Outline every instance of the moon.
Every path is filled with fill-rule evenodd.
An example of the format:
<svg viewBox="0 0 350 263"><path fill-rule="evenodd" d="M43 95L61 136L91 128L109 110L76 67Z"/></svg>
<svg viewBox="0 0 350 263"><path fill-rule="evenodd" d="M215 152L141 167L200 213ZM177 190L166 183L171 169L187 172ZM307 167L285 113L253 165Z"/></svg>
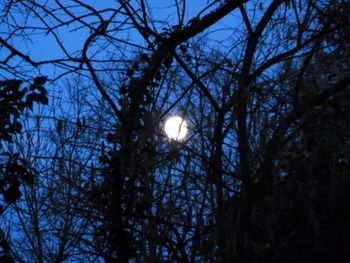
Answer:
<svg viewBox="0 0 350 263"><path fill-rule="evenodd" d="M166 121L164 129L166 134L168 138L176 140L180 140L184 138L186 136L187 132L187 124L185 120L179 116L175 116L170 118Z"/></svg>

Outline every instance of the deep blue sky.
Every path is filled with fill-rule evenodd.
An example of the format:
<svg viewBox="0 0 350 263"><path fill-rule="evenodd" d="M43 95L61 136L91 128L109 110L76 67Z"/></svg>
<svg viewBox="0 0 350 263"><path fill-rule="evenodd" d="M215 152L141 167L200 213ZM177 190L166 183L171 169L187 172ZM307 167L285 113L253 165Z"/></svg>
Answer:
<svg viewBox="0 0 350 263"><path fill-rule="evenodd" d="M28 31L28 39L18 38L15 37L11 39L10 43L21 52L30 56L35 61L39 61L66 57L57 43L53 35L36 29L35 31ZM64 46L71 55L79 55L87 38L91 32L87 29L81 27L81 24L75 23L68 26L63 26L55 31ZM166 21L171 25L177 25L176 9L174 6L175 1L166 0L148 1L150 13L154 20L162 21ZM227 43L224 42L230 37L224 27L229 27L240 22L237 18L238 12L227 16L205 33L211 32L210 37L211 42L207 44L213 46L220 44L223 48ZM186 1L186 9L185 22L196 16L206 5L207 1ZM117 8L116 0L110 0L98 1L94 1L83 1L92 6L97 10L102 10L108 8ZM118 33L118 38L124 39L129 38L134 44L140 44L144 46L144 42L140 36L135 30L131 30ZM39 74L48 75L52 79L61 71L55 67L55 69L50 66L41 66L39 69ZM36 27L46 27L38 19L28 18L26 25ZM6 23L0 23L0 29L1 35L4 39L8 33L12 29L7 27ZM23 23L24 16L23 12L19 11L13 16L18 24ZM86 18L83 21L92 23L98 21L96 17ZM75 9L76 12L86 13L86 9L80 8ZM107 12L103 14L106 19L110 16L111 12ZM67 21L69 18L66 14L60 18ZM9 53L3 51L0 57L1 58ZM158 32L162 31L163 25L159 25ZM18 61L12 58L14 64ZM47 1L54 5L53 1ZM106 55L102 53L101 58ZM67 4L72 1L67 1ZM95 53L95 50L90 51Z"/></svg>

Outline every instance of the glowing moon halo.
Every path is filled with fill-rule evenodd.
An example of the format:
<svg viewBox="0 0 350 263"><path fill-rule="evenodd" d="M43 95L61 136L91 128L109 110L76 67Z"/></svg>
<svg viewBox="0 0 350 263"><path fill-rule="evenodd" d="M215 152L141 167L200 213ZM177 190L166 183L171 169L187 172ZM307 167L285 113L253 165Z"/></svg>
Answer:
<svg viewBox="0 0 350 263"><path fill-rule="evenodd" d="M170 139L179 140L183 139L186 136L187 132L187 124L185 120L178 116L177 116L169 118L167 121L166 121L164 129L166 134Z"/></svg>

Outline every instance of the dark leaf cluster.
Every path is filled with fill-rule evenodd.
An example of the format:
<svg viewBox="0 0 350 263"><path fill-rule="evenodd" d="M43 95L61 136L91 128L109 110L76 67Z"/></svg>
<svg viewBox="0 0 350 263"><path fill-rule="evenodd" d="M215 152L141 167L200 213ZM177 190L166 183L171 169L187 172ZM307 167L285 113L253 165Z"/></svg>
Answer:
<svg viewBox="0 0 350 263"><path fill-rule="evenodd" d="M43 86L46 81L46 77L37 77L30 86L25 88L21 88L22 82L17 80L12 80L0 81L0 141L12 142L12 135L16 133L20 133L22 129L22 125L20 119L26 108L32 110L34 103L48 105L47 91Z"/></svg>

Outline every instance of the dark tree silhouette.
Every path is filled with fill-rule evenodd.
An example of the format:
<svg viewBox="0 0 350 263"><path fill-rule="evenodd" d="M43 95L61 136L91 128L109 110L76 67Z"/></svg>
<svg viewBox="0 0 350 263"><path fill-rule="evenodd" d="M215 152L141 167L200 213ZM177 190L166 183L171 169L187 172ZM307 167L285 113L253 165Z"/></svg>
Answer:
<svg viewBox="0 0 350 263"><path fill-rule="evenodd" d="M0 81L0 155L0 193L3 197L3 202L0 207L0 215L3 213L7 206L16 202L21 196L21 192L20 187L22 183L32 184L34 179L35 173L32 167L29 166L27 161L20 157L18 153L11 151L11 147L6 147L6 143L12 143L14 135L22 131L21 117L27 109L32 110L35 103L48 104L48 99L46 94L46 90L43 86L46 81L46 77L37 77L29 87L21 88L22 81L12 80ZM10 254L10 247L7 241L3 230L0 230L0 245L2 249L2 254L0 258L3 262L14 262Z"/></svg>
<svg viewBox="0 0 350 263"><path fill-rule="evenodd" d="M46 78L35 78L29 89L21 89L19 81L1 81L1 141L21 151L5 151L1 168L1 192L6 205L12 203L3 213L3 221L11 238L2 246L20 261L51 262L78 261L113 262L314 262L323 260L345 262L349 257L349 210L346 205L349 195L349 98L350 70L348 1L315 0L244 0L200 1L170 0L160 4L142 0L136 1L95 2L74 0L71 5L59 0L42 3L24 0L2 2L1 21L6 26L0 33L0 59L1 75L17 79L28 79L44 71L50 81L50 108L45 111L36 110L32 103L48 104L44 85ZM190 131L184 140L168 140L163 130L167 117L177 114L186 119ZM55 47L54 58L36 52L38 40ZM28 144L10 139L23 134L28 136ZM32 109L36 113L23 118L25 109ZM43 121L45 125L33 124L32 118ZM40 171L36 174L40 180L33 180L34 169ZM16 226L10 218L14 213ZM33 148L36 139L40 145Z"/></svg>

